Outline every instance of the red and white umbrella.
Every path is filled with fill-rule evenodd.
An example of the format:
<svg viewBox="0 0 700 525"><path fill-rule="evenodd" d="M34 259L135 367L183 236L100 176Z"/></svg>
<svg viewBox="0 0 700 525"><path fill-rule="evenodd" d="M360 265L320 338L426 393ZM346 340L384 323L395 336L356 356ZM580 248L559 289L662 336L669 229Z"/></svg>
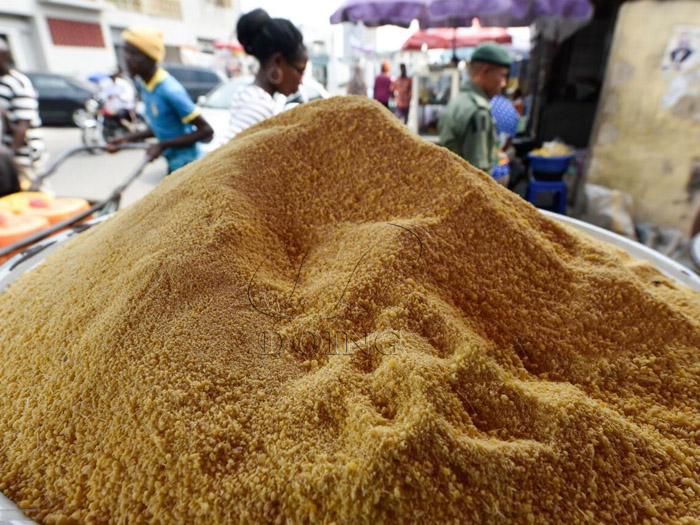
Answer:
<svg viewBox="0 0 700 525"><path fill-rule="evenodd" d="M412 35L402 46L401 50L422 50L425 46L429 49L453 49L465 47L474 47L484 42L491 41L499 43L512 43L512 38L504 27L482 27L475 17L471 27L447 28L440 28L420 30Z"/></svg>
<svg viewBox="0 0 700 525"><path fill-rule="evenodd" d="M243 52L244 50L243 46L235 38L230 40L218 40L213 42L213 47L217 49L227 49L233 51L238 51Z"/></svg>

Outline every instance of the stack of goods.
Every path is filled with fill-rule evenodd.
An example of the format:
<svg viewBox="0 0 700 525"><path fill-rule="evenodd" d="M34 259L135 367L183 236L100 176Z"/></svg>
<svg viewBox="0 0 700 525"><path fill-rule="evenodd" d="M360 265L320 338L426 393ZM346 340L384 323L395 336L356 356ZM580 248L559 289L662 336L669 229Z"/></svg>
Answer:
<svg viewBox="0 0 700 525"><path fill-rule="evenodd" d="M573 153L572 149L567 145L557 141L553 141L549 142L545 142L542 147L536 149L530 152L532 156L549 158L552 157L566 157L572 155Z"/></svg>

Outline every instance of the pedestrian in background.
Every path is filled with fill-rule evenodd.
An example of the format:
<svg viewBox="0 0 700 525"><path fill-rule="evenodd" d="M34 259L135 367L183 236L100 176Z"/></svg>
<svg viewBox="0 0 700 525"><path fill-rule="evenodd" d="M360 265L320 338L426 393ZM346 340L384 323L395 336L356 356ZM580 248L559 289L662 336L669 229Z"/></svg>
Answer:
<svg viewBox="0 0 700 525"><path fill-rule="evenodd" d="M389 101L391 97L391 90L392 80L390 74L390 66L388 61L383 61L381 67L381 72L375 79L373 94L373 98L381 103L388 108L389 106Z"/></svg>
<svg viewBox="0 0 700 525"><path fill-rule="evenodd" d="M362 67L358 64L356 64L353 69L353 73L347 87L347 95L358 95L367 96L368 88L364 78L364 73Z"/></svg>
<svg viewBox="0 0 700 525"><path fill-rule="evenodd" d="M37 94L29 79L11 66L9 46L5 40L0 38L0 99L1 111L4 122L2 133L2 145L0 145L0 168L1 172L0 191L6 194L19 191L19 170L32 167L44 155L44 146L40 131L41 122L38 111L38 101Z"/></svg>
<svg viewBox="0 0 700 525"><path fill-rule="evenodd" d="M520 116L524 116L524 100L521 88L516 88L512 95L512 99L513 105L517 111Z"/></svg>
<svg viewBox="0 0 700 525"><path fill-rule="evenodd" d="M225 143L245 129L275 115L280 110L274 96L278 93L286 97L297 92L302 81L308 58L301 33L290 20L279 18L271 18L264 9L256 9L240 17L237 26L237 37L247 53L257 59L260 65L253 83L242 87L234 92L230 105L229 127L221 143Z"/></svg>
<svg viewBox="0 0 700 525"><path fill-rule="evenodd" d="M13 152L5 146L0 143L0 197L21 191L19 176L19 168L15 162ZM3 107L0 104L0 140L9 130L9 119Z"/></svg>
<svg viewBox="0 0 700 525"><path fill-rule="evenodd" d="M135 112L136 104L136 90L130 81L122 77L122 71L120 67L115 72L99 81L100 95L107 111L106 117L115 119L119 121L125 120L130 124L136 120Z"/></svg>
<svg viewBox="0 0 700 525"><path fill-rule="evenodd" d="M395 97L396 102L395 113L397 117L407 124L411 100L412 88L412 78L407 76L406 65L402 63L400 66L400 75L392 84L391 90Z"/></svg>
<svg viewBox="0 0 700 525"><path fill-rule="evenodd" d="M511 63L511 59L507 52L496 43L488 42L478 46L473 53L469 68L469 81L464 84L459 94L450 101L439 123L440 143L478 168L491 175L494 162L497 156L495 125L491 112L489 100L498 94L505 88Z"/></svg>
<svg viewBox="0 0 700 525"><path fill-rule="evenodd" d="M212 137L213 131L192 101L183 86L164 69L157 65L164 59L165 49L161 30L153 28L130 28L122 32L122 37L125 43L125 60L130 76L139 78L139 92L145 107L149 130L130 134L108 141L108 151L115 152L118 144L140 141L155 136L159 141L149 147L147 153L153 161L162 154L168 163L168 174L199 158L202 153L197 143Z"/></svg>

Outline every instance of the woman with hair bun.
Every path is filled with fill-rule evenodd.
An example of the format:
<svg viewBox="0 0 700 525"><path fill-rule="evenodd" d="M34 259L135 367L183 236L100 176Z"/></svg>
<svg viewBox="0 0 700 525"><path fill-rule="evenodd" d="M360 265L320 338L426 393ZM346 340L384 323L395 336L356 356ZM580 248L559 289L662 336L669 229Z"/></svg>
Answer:
<svg viewBox="0 0 700 525"><path fill-rule="evenodd" d="M286 96L296 93L302 80L308 58L302 35L298 29L287 19L271 18L265 10L259 8L241 16L237 24L237 37L247 53L258 59L260 65L254 83L237 89L231 99L229 128L223 142L226 142L245 129L274 115L277 111L277 104L274 99L276 92Z"/></svg>

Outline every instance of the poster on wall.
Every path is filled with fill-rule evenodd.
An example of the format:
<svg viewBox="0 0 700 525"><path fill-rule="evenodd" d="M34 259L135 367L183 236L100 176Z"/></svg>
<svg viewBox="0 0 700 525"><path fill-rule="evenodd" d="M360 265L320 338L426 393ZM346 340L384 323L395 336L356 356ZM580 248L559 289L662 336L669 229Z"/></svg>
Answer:
<svg viewBox="0 0 700 525"><path fill-rule="evenodd" d="M661 69L668 86L662 100L661 106L669 110L676 117L686 119L700 120L700 26L673 26L666 49L663 56Z"/></svg>

